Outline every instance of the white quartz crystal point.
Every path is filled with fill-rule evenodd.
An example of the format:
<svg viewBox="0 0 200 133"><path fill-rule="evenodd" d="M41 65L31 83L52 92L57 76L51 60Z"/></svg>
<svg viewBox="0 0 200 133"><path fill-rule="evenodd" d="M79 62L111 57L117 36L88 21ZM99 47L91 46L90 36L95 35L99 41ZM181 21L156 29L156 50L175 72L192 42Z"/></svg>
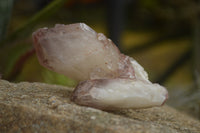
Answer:
<svg viewBox="0 0 200 133"><path fill-rule="evenodd" d="M152 84L152 83L141 80L133 79L123 79L117 78L119 79L104 79L90 80L82 82L77 86L71 98L74 102L80 105L88 106L98 108L104 110L122 109L125 108L144 108L156 106L160 106L164 104L168 97L168 93L166 89L163 87L157 84Z"/></svg>
<svg viewBox="0 0 200 133"><path fill-rule="evenodd" d="M149 78L148 80L148 75L146 71L144 69L137 61L130 57L129 56L130 63L131 61L132 66L134 69L135 74L135 78L141 80L145 80L145 81L150 83Z"/></svg>
<svg viewBox="0 0 200 133"><path fill-rule="evenodd" d="M47 29L49 28L42 28L33 33L33 40L36 51L40 64L54 71L65 75L66 76L78 81L82 81L90 79L115 78L120 76L130 78L134 78L134 71L131 65L130 61L128 57L121 54L117 47L115 46L111 40L106 38L102 33L97 33L84 23L75 23L77 24L64 25L58 24L53 28Z"/></svg>

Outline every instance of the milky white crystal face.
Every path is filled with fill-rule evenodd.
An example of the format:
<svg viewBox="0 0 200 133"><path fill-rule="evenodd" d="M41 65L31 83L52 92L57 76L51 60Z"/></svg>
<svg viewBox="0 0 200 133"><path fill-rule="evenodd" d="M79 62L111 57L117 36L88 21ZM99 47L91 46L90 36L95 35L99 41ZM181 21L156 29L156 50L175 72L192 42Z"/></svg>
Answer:
<svg viewBox="0 0 200 133"><path fill-rule="evenodd" d="M81 104L87 106L91 104L97 108L99 108L105 110L109 110L123 108L145 108L149 107L162 105L166 100L168 96L167 90L163 87L157 84L153 84L149 82L145 82L141 80L131 79L123 79L117 78L119 79L102 79L85 81L85 82L78 85L74 92L73 96L76 102ZM89 88L87 90L83 89L85 88ZM86 101L84 102L81 101Z"/></svg>
<svg viewBox="0 0 200 133"><path fill-rule="evenodd" d="M108 109L135 108L142 108L162 105L168 97L168 93L165 88L157 84L152 84L148 79L148 75L140 64L132 58L122 54L120 52L110 39L106 38L102 33L97 33L88 26L82 23L76 23L78 24L62 25L58 24L53 28L42 28L33 33L33 39L36 52L40 63L44 66L54 71L65 75L78 81L81 81L75 89L72 95L71 100L80 105L88 106L106 110Z"/></svg>
<svg viewBox="0 0 200 133"><path fill-rule="evenodd" d="M148 82L150 82L148 78L148 74L147 73L144 69L137 61L132 58L129 58L132 66L133 66L135 74L135 78L139 80L144 80Z"/></svg>
<svg viewBox="0 0 200 133"><path fill-rule="evenodd" d="M57 24L54 28L49 29L47 28L40 29L33 34L33 38L36 50L40 63L45 66L57 72L65 75L76 80L81 81L89 79L104 78L111 78L119 76L119 66L125 67L124 64L120 63L121 59L123 61L122 57L119 51L109 38L108 40L102 33L97 33L89 27L82 23L78 24L64 25Z"/></svg>

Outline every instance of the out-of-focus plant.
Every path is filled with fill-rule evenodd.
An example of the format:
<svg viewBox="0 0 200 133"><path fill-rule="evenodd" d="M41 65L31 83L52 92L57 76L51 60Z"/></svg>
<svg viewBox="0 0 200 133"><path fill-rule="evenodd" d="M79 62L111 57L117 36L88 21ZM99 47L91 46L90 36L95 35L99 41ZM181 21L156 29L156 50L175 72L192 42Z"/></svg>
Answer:
<svg viewBox="0 0 200 133"><path fill-rule="evenodd" d="M0 3L0 17L1 15L0 24L0 41L5 37L7 26L8 25L11 14L12 9L13 5L13 0L1 0Z"/></svg>
<svg viewBox="0 0 200 133"><path fill-rule="evenodd" d="M29 19L25 22L12 33L4 38L1 37L2 39L0 43L0 72L2 76L3 79L12 80L16 80L14 79L18 76L18 72L22 70L24 65L30 57L34 55L34 51L32 47L31 41L31 35L34 30L36 30L33 28L54 14L62 7L67 1L68 0L54 0L44 8ZM8 18L10 17L8 17L11 12L13 0L4 0L0 2L0 6L3 7L0 13L2 13L1 16L6 19L0 19L1 24L0 26L3 27L0 32L4 35L6 30L5 28L8 23L9 23ZM5 7L5 11L3 10ZM69 83L71 83L70 80Z"/></svg>
<svg viewBox="0 0 200 133"><path fill-rule="evenodd" d="M196 22L194 26L194 41L193 46L194 44L193 48L194 47L193 53L194 57L194 74L196 86L200 91L200 16L196 21Z"/></svg>
<svg viewBox="0 0 200 133"><path fill-rule="evenodd" d="M55 0L53 1L43 9L37 13L23 24L14 31L16 32L14 32L10 35L5 38L5 39L1 41L0 46L9 45L10 45L14 42L24 38L28 36L32 33L33 30L34 32L34 27L39 23L40 23L46 19L51 16L55 13L56 13L57 10L61 8L60 7L64 5L64 3L68 0Z"/></svg>

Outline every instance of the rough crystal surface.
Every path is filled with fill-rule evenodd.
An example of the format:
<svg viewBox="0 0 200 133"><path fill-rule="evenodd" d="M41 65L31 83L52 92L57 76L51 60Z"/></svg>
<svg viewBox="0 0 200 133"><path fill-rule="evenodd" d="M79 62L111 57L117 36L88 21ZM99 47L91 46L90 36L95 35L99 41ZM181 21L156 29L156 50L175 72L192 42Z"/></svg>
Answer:
<svg viewBox="0 0 200 133"><path fill-rule="evenodd" d="M73 95L72 100L81 105L89 106L91 105L94 107L99 108L105 110L111 110L119 108L145 108L149 107L162 105L166 100L167 96L167 90L163 87L157 84L153 84L142 80L132 79L116 78L118 79L103 79L91 80L85 81L79 84L74 91Z"/></svg>
<svg viewBox="0 0 200 133"><path fill-rule="evenodd" d="M71 78L79 81L83 81L88 79L105 78L110 78L119 77L119 75L125 75L128 68L128 62L130 65L130 60L126 60L126 65L124 62L124 57L119 51L112 41L108 39L101 33L97 33L89 27L82 23L77 24L65 25L56 24L55 28L48 29L46 28L40 29L33 34L33 38L38 58L41 64L46 67L52 70L65 75ZM133 71L129 74L133 77L134 74Z"/></svg>
<svg viewBox="0 0 200 133"><path fill-rule="evenodd" d="M140 65L132 58L121 53L111 40L107 38L101 33L97 33L84 23L77 23L68 25L58 24L53 28L42 28L33 33L33 38L34 44L39 61L42 65L56 72L66 75L66 76L78 81L83 81L75 88L71 100L78 104L103 109L133 108L142 108L162 105L166 100L168 96L167 90L163 87L157 84L153 84L148 80L148 76L141 65Z"/></svg>

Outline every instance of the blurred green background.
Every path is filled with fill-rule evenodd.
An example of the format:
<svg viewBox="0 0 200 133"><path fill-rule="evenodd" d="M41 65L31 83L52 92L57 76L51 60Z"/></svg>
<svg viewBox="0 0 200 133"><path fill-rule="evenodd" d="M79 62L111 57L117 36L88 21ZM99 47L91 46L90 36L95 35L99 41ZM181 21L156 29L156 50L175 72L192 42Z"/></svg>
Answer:
<svg viewBox="0 0 200 133"><path fill-rule="evenodd" d="M170 97L167 104L176 108L198 119L200 118L200 4L198 0L111 0L0 0L0 78L15 82L27 81L32 82L43 82L53 84L65 85L72 87L76 85L76 82L68 78L46 69L39 65L38 61L33 49L31 35L36 29L43 27L52 27L57 23L67 24L80 22L84 22L98 32L102 32L113 40L122 52L136 59L145 69L148 73L151 81L159 83L167 87Z"/></svg>

